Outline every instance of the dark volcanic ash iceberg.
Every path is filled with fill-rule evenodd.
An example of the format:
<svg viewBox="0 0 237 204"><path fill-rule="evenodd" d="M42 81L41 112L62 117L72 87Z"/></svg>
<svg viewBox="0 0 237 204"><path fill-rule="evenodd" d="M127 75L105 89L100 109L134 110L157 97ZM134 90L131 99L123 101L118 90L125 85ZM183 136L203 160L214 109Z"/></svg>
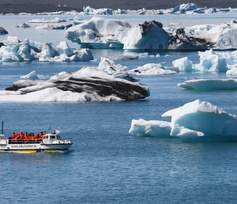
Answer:
<svg viewBox="0 0 237 204"><path fill-rule="evenodd" d="M83 68L78 71L72 73L62 72L58 74L53 76L48 80L35 80L25 79L17 81L11 86L0 92L0 102L79 102L102 101L108 102L111 101L129 101L134 100L143 99L149 96L149 89L143 86L138 83L128 81L124 79L119 79L107 74L104 72L94 68Z"/></svg>

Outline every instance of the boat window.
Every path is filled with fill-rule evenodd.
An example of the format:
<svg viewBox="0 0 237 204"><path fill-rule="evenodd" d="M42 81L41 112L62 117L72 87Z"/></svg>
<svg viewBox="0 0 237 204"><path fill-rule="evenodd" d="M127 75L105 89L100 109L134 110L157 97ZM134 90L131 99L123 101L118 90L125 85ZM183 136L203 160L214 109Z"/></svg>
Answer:
<svg viewBox="0 0 237 204"><path fill-rule="evenodd" d="M51 139L56 139L56 137L54 136L50 136Z"/></svg>

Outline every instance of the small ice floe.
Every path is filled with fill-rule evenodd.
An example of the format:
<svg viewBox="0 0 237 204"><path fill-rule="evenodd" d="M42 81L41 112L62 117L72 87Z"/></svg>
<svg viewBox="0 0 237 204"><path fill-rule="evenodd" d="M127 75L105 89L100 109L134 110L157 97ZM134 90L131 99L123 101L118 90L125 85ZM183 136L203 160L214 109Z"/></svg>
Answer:
<svg viewBox="0 0 237 204"><path fill-rule="evenodd" d="M219 91L228 90L230 91L237 90L237 79L195 79L193 80L188 80L182 83L178 84L178 86L179 86L186 89L196 91Z"/></svg>
<svg viewBox="0 0 237 204"><path fill-rule="evenodd" d="M104 72L94 68L83 68L78 71L72 73L62 72L53 76L47 80L40 80L22 79L13 83L13 85L0 92L0 102L19 102L23 103L38 102L79 102L102 101L106 102L115 101L127 101L143 99L149 96L149 89L137 83L122 79L116 78ZM35 75L35 73L31 73L32 76L25 76L25 78L30 78Z"/></svg>
<svg viewBox="0 0 237 204"><path fill-rule="evenodd" d="M103 57L102 57L98 66L97 69L105 72L110 75L115 76L113 77L125 79L133 82L138 81L138 80L131 76L130 75L127 70L127 67L125 66L119 65L121 64L116 64L113 60Z"/></svg>
<svg viewBox="0 0 237 204"><path fill-rule="evenodd" d="M25 75L20 76L20 79L27 80L43 80L48 79L48 76L44 75L42 75L36 74L38 73L34 70L29 73Z"/></svg>
<svg viewBox="0 0 237 204"><path fill-rule="evenodd" d="M131 74L138 75L148 75L152 76L159 75L165 75L174 74L178 72L172 70L163 68L161 64L149 63L147 64L146 64L142 66L138 67L134 69L129 70L130 75Z"/></svg>
<svg viewBox="0 0 237 204"><path fill-rule="evenodd" d="M129 133L136 136L147 136L173 138L180 138L185 141L237 141L237 116L228 113L224 111L220 108L210 103L205 101L196 100L179 107L171 110L164 113L162 116L168 119L170 121L160 121L152 120L154 121L136 120L132 120L131 127Z"/></svg>
<svg viewBox="0 0 237 204"><path fill-rule="evenodd" d="M13 38L8 38L2 47L0 47L0 63L23 62L39 61L42 62L66 62L85 61L89 61L93 59L92 53L87 49L80 49L70 48L66 42L60 42L58 46L54 47L52 43L46 43L42 44L35 42L27 40L22 41L22 42L17 39L19 38L15 38L11 37Z"/></svg>

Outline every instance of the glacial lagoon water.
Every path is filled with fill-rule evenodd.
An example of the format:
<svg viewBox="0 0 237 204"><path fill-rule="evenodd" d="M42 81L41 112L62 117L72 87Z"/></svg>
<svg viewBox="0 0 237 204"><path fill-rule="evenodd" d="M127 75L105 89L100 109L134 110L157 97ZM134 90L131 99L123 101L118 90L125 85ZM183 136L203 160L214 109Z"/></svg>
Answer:
<svg viewBox="0 0 237 204"><path fill-rule="evenodd" d="M28 104L0 103L0 118L5 120L5 133L9 134L15 130L39 131L43 129L54 128L60 129L62 135L73 139L72 151L65 153L14 154L10 153L0 153L0 173L1 177L0 194L0 203L92 203L237 203L237 197L237 143L186 143L173 139L165 139L134 137L128 134L131 120L135 118L152 119L159 119L161 113L197 98L209 101L232 113L237 115L237 92L221 92L199 93L187 91L177 87L177 83L188 79L205 77L220 78L225 76L214 74L206 74L202 76L198 74L179 74L170 76L154 77L142 77L141 82L150 87L151 95L147 100L131 102L64 104L49 103L45 104ZM95 65L96 61L89 63L61 64L13 64L0 66L0 89L5 88L22 75L34 70L43 75L50 75L64 70L73 72L82 66ZM172 59L188 55L193 59L197 59L197 53L164 53L158 58L145 58L141 60L119 60L118 63L133 67L150 62L170 64ZM105 56L109 53L102 51L96 51L95 56ZM118 52L111 52L109 56L121 54Z"/></svg>

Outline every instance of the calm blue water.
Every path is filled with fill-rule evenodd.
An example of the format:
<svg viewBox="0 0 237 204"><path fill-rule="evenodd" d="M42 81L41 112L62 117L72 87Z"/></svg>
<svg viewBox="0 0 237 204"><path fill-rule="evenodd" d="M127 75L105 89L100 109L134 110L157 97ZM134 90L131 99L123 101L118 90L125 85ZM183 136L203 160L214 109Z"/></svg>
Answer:
<svg viewBox="0 0 237 204"><path fill-rule="evenodd" d="M42 154L22 154L4 153L0 154L0 174L1 178L0 191L0 203L94 203L237 203L237 143L183 143L177 140L133 137L127 134L132 118L159 119L162 112L187 102L198 98L210 101L237 115L237 92L194 93L180 89L176 85L184 80L203 76L188 74L180 74L170 76L141 78L141 82L149 86L151 90L151 97L143 101L116 103L55 104L0 104L0 119L4 119L7 134L15 130L39 131L50 127L60 129L63 136L72 138L74 142L71 153ZM41 74L49 75L63 70L72 71L89 64L81 63L77 64L40 64L0 65L0 89L4 88L19 78L20 75L25 74L32 70L36 70ZM160 58L129 61L124 60L118 62L132 67L149 62L160 62L169 64L171 59L186 55L186 53L169 53L169 56L165 55ZM224 77L220 75L209 75L209 77ZM196 58L196 53L190 53L191 57Z"/></svg>

